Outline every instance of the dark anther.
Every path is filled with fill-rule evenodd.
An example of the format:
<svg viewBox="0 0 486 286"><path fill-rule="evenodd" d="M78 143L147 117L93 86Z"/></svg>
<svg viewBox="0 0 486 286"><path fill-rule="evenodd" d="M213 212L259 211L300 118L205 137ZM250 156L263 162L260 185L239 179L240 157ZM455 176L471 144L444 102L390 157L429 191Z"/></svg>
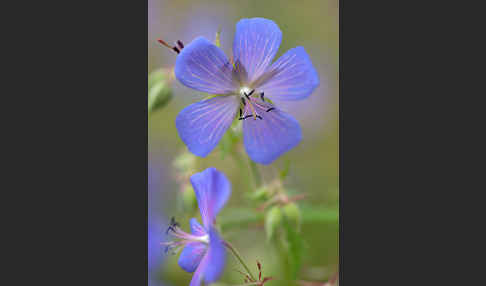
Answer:
<svg viewBox="0 0 486 286"><path fill-rule="evenodd" d="M242 102L245 107L246 103L246 102L244 98L241 98Z"/></svg>
<svg viewBox="0 0 486 286"><path fill-rule="evenodd" d="M268 112L275 109L276 108L272 107L268 109L265 111Z"/></svg>
<svg viewBox="0 0 486 286"><path fill-rule="evenodd" d="M262 101L266 101L264 99L264 93L263 91L260 95Z"/></svg>
<svg viewBox="0 0 486 286"><path fill-rule="evenodd" d="M164 250L165 254L167 254L170 248L168 247L170 246L166 246Z"/></svg>
<svg viewBox="0 0 486 286"><path fill-rule="evenodd" d="M241 108L239 109L240 119L242 116L242 112Z"/></svg>
<svg viewBox="0 0 486 286"><path fill-rule="evenodd" d="M259 115L256 115L256 118L259 118L260 120L264 119Z"/></svg>
<svg viewBox="0 0 486 286"><path fill-rule="evenodd" d="M168 48L173 50L174 51L178 54L180 53L180 50L175 46L171 46L166 43L166 42L161 39L156 40L161 44Z"/></svg>
<svg viewBox="0 0 486 286"><path fill-rule="evenodd" d="M238 118L240 119L238 120L244 120L250 117L252 117L252 115L247 115L243 117ZM258 118L258 115L257 116Z"/></svg>
<svg viewBox="0 0 486 286"><path fill-rule="evenodd" d="M245 93L244 92L245 97L249 100L250 100L249 95Z"/></svg>
<svg viewBox="0 0 486 286"><path fill-rule="evenodd" d="M183 49L184 47L184 46L182 42L183 41L178 40L177 43L181 51Z"/></svg>
<svg viewBox="0 0 486 286"><path fill-rule="evenodd" d="M169 231L173 231L174 233L174 228L171 226L173 225L169 226L167 230L166 229L166 234L170 233L169 232Z"/></svg>
<svg viewBox="0 0 486 286"><path fill-rule="evenodd" d="M247 95L250 96L254 93L255 90L254 89Z"/></svg>

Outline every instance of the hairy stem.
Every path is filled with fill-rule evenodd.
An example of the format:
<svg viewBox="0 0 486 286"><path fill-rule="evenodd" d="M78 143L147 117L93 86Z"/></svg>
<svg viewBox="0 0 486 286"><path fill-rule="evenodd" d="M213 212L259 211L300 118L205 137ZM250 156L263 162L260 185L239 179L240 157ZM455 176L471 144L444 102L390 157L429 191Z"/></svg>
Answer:
<svg viewBox="0 0 486 286"><path fill-rule="evenodd" d="M232 253L235 257L245 269L253 280L256 281L256 280L252 273L241 257L241 256L235 248L229 243L225 241L223 241L223 243Z"/></svg>

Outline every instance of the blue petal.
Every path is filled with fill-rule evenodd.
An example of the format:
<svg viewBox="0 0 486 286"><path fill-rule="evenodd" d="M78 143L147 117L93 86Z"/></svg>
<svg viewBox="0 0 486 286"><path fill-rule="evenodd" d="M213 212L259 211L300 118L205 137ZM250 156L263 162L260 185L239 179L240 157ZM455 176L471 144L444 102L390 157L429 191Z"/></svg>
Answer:
<svg viewBox="0 0 486 286"><path fill-rule="evenodd" d="M207 234L205 229L201 226L195 218L192 218L190 221L190 225L191 233L194 235L199 236L203 236Z"/></svg>
<svg viewBox="0 0 486 286"><path fill-rule="evenodd" d="M191 242L186 245L180 255L178 262L179 266L184 270L191 273L195 271L200 264L201 261L206 253L207 245L203 243L199 242Z"/></svg>
<svg viewBox="0 0 486 286"><path fill-rule="evenodd" d="M223 173L211 167L199 173L192 175L190 179L195 192L204 226L208 231L213 223L214 219L230 197L231 191L231 185L229 181Z"/></svg>
<svg viewBox="0 0 486 286"><path fill-rule="evenodd" d="M308 97L315 89L319 84L319 77L308 55L303 47L297 47L288 51L277 60L258 81L257 85L259 91L263 91L269 98L277 100L299 100Z"/></svg>
<svg viewBox="0 0 486 286"><path fill-rule="evenodd" d="M218 96L213 98L201 101L190 105L182 110L176 118L176 126L180 137L187 146L190 151L196 155L204 157L210 153L214 149L225 132L230 126L235 117L239 104L237 96Z"/></svg>
<svg viewBox="0 0 486 286"><path fill-rule="evenodd" d="M235 89L232 77L232 66L222 50L209 41L202 37L198 37L181 51L176 60L175 71L176 78L183 84L188 87L204 92L215 94L227 94L232 93Z"/></svg>
<svg viewBox="0 0 486 286"><path fill-rule="evenodd" d="M211 226L209 235L210 237L210 243L208 253L208 262L206 266L204 275L204 279L206 283L211 283L217 281L220 277L224 270L226 259L226 254L224 246L222 241L215 230Z"/></svg>
<svg viewBox="0 0 486 286"><path fill-rule="evenodd" d="M269 164L275 160L281 155L296 146L301 140L302 136L300 127L297 121L289 115L278 109L267 112L260 112L262 120L250 118L243 121L243 133L245 149L251 159L258 163L265 164Z"/></svg>
<svg viewBox="0 0 486 286"><path fill-rule="evenodd" d="M254 18L250 19L243 19L238 22L236 26L236 32L233 44L233 53L235 62L240 61L247 71L249 81L251 82L263 74L272 61L280 45L282 37L282 33L277 25L273 21L262 18Z"/></svg>

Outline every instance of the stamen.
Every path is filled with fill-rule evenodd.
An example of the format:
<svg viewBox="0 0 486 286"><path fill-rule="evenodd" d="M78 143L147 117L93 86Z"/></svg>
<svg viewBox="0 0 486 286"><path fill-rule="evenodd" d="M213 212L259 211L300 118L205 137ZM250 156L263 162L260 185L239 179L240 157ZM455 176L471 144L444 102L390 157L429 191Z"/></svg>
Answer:
<svg viewBox="0 0 486 286"><path fill-rule="evenodd" d="M241 99L244 106L246 106L246 103L244 98L242 97Z"/></svg>
<svg viewBox="0 0 486 286"><path fill-rule="evenodd" d="M255 117L261 119L259 120L263 120L263 119L260 115L256 115Z"/></svg>
<svg viewBox="0 0 486 286"><path fill-rule="evenodd" d="M178 40L177 43L180 49L182 50L184 47L184 43L183 45L182 41Z"/></svg>
<svg viewBox="0 0 486 286"><path fill-rule="evenodd" d="M174 51L178 54L180 53L179 47L178 49L176 46L171 46L169 45L164 41L162 39L158 39L157 41L166 47ZM178 42L180 42L179 40ZM181 43L182 45L182 42Z"/></svg>
<svg viewBox="0 0 486 286"><path fill-rule="evenodd" d="M249 100L250 100L249 95L245 93L244 92L245 97Z"/></svg>
<svg viewBox="0 0 486 286"><path fill-rule="evenodd" d="M253 91L252 89L248 95L249 96L251 96L254 92L255 90L253 88Z"/></svg>
<svg viewBox="0 0 486 286"><path fill-rule="evenodd" d="M266 101L264 99L264 93L263 91L260 95L262 101Z"/></svg>
<svg viewBox="0 0 486 286"><path fill-rule="evenodd" d="M242 109L240 107L239 112L240 116L239 116L241 119L242 115Z"/></svg>
<svg viewBox="0 0 486 286"><path fill-rule="evenodd" d="M265 111L268 112L275 109L276 108L272 107L268 109Z"/></svg>

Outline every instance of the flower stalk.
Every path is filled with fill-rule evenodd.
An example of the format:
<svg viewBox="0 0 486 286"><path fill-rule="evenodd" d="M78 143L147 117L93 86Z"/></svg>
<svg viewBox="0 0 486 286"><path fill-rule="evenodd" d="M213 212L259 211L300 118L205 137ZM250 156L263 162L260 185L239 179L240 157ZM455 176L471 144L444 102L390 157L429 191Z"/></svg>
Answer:
<svg viewBox="0 0 486 286"><path fill-rule="evenodd" d="M235 257L245 269L250 276L253 280L256 280L252 273L241 257L241 256L238 252L231 244L226 241L223 241L223 243L226 247L226 248L230 250ZM251 285L250 283L249 285Z"/></svg>

